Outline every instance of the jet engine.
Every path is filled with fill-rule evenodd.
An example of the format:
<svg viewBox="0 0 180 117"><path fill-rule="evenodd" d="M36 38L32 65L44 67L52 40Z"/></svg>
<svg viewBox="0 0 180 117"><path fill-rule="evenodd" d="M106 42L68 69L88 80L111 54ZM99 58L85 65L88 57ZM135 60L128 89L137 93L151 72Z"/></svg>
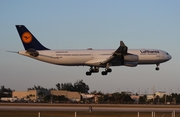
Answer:
<svg viewBox="0 0 180 117"><path fill-rule="evenodd" d="M131 62L125 61L124 64L124 66L132 67L136 67L138 64L138 62Z"/></svg>
<svg viewBox="0 0 180 117"><path fill-rule="evenodd" d="M124 55L124 65L130 67L136 67L138 64L139 57L136 55L130 54L132 55Z"/></svg>
<svg viewBox="0 0 180 117"><path fill-rule="evenodd" d="M136 55L130 54L132 55L124 55L124 61L135 62L137 62L139 59L140 58Z"/></svg>

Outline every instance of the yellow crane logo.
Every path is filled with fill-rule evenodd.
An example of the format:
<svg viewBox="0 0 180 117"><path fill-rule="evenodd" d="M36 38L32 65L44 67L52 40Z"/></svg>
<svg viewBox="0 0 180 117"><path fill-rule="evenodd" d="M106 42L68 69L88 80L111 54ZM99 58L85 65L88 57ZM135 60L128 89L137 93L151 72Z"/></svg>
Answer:
<svg viewBox="0 0 180 117"><path fill-rule="evenodd" d="M28 32L24 32L22 35L22 41L25 43L30 43L32 40L32 35Z"/></svg>

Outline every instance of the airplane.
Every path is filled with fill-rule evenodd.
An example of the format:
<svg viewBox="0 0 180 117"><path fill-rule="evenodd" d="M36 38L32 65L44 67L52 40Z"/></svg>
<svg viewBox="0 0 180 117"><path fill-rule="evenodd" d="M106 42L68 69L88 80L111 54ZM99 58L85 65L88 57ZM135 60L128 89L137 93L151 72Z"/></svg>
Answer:
<svg viewBox="0 0 180 117"><path fill-rule="evenodd" d="M106 75L112 71L113 70L109 67L116 66L121 66L136 67L137 65L150 64L155 64L156 66L155 70L159 71L159 67L160 63L166 62L172 58L168 53L162 50L156 49L130 49L125 45L123 41L120 41L120 46L116 49L94 49L90 48L82 50L52 50L42 45L33 35L24 25L16 25L16 27L22 42L25 49L25 50L17 52L18 54L26 56L34 59L53 64L67 66L89 66L90 68L86 73L87 76L89 76L93 73L98 73L100 68L104 68L105 70L101 72L102 75Z"/></svg>

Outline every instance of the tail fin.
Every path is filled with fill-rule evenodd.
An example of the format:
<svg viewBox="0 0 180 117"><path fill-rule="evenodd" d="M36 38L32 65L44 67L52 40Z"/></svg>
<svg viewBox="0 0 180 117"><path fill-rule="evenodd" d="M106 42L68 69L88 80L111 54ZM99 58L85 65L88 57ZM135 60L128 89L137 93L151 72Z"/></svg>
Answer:
<svg viewBox="0 0 180 117"><path fill-rule="evenodd" d="M24 46L25 50L32 50L30 49L39 50L49 50L49 49L43 46L32 34L24 25L16 25L16 27L18 31L19 35Z"/></svg>

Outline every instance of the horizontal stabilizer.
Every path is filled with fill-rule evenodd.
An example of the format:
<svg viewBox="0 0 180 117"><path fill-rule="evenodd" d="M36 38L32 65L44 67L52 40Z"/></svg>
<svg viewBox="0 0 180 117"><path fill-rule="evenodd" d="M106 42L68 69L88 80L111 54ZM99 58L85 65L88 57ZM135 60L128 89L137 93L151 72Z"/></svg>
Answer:
<svg viewBox="0 0 180 117"><path fill-rule="evenodd" d="M19 52L16 51L7 51L5 52L17 53Z"/></svg>

